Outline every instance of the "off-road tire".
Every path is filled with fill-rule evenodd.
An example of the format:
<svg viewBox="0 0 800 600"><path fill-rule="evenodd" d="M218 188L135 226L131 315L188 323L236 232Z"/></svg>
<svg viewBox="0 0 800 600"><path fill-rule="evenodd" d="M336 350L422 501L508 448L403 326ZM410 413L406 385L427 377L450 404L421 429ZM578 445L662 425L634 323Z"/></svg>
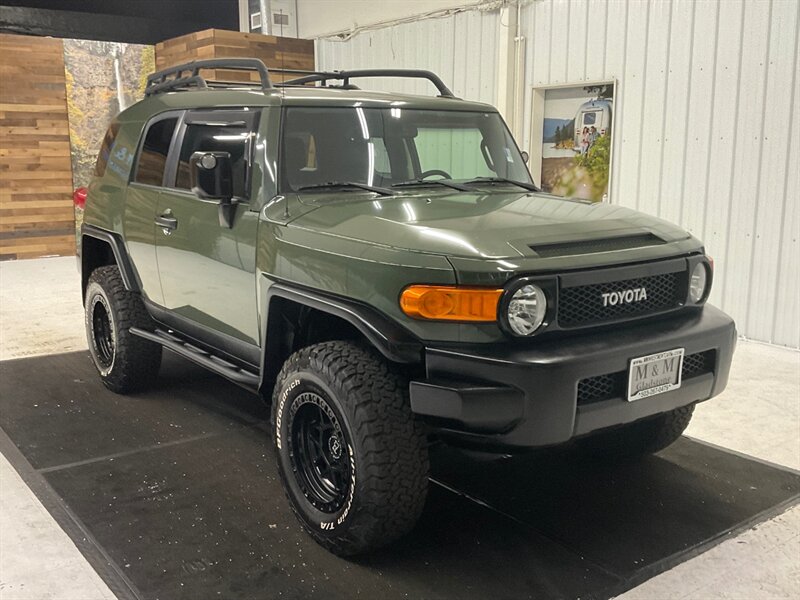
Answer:
<svg viewBox="0 0 800 600"><path fill-rule="evenodd" d="M585 448L590 454L602 458L633 458L651 454L661 451L677 441L689 425L694 409L694 405L689 405L656 416L619 427L590 436L581 440Z"/></svg>
<svg viewBox="0 0 800 600"><path fill-rule="evenodd" d="M124 394L141 390L157 376L161 361L162 349L160 345L131 334L129 327L152 329L154 325L139 294L126 290L117 266L102 266L93 271L88 281L85 297L85 323L90 354L104 385L116 393ZM104 326L102 313L105 313L110 330L111 350L105 345L98 341L97 331Z"/></svg>
<svg viewBox="0 0 800 600"><path fill-rule="evenodd" d="M422 512L427 493L429 464L427 446L424 430L411 411L408 393L408 381L370 348L346 341L334 341L316 344L294 353L285 363L275 385L272 404L272 424L278 467L289 503L299 521L312 538L328 550L340 556L355 555L389 544L412 529ZM303 410L316 410L320 397L331 410L324 409L331 423L340 426L341 432L331 434L325 447L331 447L331 438L340 436L339 457L348 460L348 487L340 486L340 506L321 503L302 481L302 452L298 450ZM329 453L324 461L328 466L334 462L335 456ZM309 408L309 397L316 404Z"/></svg>

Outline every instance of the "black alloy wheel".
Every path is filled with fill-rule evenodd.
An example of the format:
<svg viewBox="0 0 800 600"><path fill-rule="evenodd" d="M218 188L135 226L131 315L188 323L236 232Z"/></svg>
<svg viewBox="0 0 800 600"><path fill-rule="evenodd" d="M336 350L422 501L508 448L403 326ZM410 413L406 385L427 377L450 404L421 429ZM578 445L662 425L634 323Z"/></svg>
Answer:
<svg viewBox="0 0 800 600"><path fill-rule="evenodd" d="M321 395L314 392L304 392L296 398L291 409L292 416L289 455L292 467L304 496L316 509L326 513L335 513L344 505L350 492L351 472L350 456L347 450L349 445L339 421L331 408Z"/></svg>
<svg viewBox="0 0 800 600"><path fill-rule="evenodd" d="M92 310L92 333L98 361L105 367L109 367L113 364L115 348L113 330L108 311L103 298L97 295Z"/></svg>
<svg viewBox="0 0 800 600"><path fill-rule="evenodd" d="M104 385L112 391L123 394L141 390L154 379L158 372L162 353L161 345L137 336L129 331L133 327L152 331L156 326L147 312L140 294L125 288L119 269L114 264L96 268L88 279L85 294L85 323L89 353Z"/></svg>
<svg viewBox="0 0 800 600"><path fill-rule="evenodd" d="M429 464L425 429L410 409L408 378L373 349L359 342L341 340L318 343L298 350L286 360L274 386L271 417L278 469L290 506L307 533L322 546L341 556L360 554L388 544L406 533L414 526L422 511L427 493Z"/></svg>

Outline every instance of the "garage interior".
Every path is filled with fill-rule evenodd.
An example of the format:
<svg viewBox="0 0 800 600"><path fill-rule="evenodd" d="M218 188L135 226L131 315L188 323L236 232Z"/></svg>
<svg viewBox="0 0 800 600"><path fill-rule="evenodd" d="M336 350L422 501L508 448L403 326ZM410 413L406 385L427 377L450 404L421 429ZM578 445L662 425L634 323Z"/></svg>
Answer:
<svg viewBox="0 0 800 600"><path fill-rule="evenodd" d="M800 4L792 0L492 0L485 1L249 0L151 1L5 0L0 9L0 571L0 599L291 598L795 598L800 585L800 174L795 130L800 126ZM230 382L166 351L156 387L131 397L117 396L103 386L89 357L75 247L84 213L73 192L89 185L104 133L116 113L143 98L147 74L195 60L235 57L258 58L270 69L310 71L373 68L428 69L440 76L458 98L496 105L528 162L533 181L551 192L642 211L678 225L702 241L715 264L710 302L734 317L739 337L726 391L698 407L684 436L667 449L638 461L607 462L567 446L497 456L437 443L431 450L430 492L421 520L408 536L378 552L345 560L327 552L302 533L285 499L269 442L270 409ZM611 143L600 192L564 171L577 150L564 149L567 120L556 113L571 89L602 97L614 110L604 134ZM375 78L364 89L430 96L425 82ZM258 81L252 74L218 69L206 72L208 81Z"/></svg>

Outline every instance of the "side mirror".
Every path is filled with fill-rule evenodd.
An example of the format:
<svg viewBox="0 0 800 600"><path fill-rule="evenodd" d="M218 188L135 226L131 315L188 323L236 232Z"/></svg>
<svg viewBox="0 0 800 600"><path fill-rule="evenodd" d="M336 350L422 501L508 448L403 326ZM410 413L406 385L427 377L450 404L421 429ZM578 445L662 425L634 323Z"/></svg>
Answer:
<svg viewBox="0 0 800 600"><path fill-rule="evenodd" d="M232 166L230 153L213 151L206 152L200 151L192 154L190 158L190 178L192 192L202 199L217 200L222 204L230 204L233 196L233 185Z"/></svg>
<svg viewBox="0 0 800 600"><path fill-rule="evenodd" d="M522 152L521 150L521 156L525 164L528 164L529 159L529 155L528 152L523 150Z"/></svg>
<svg viewBox="0 0 800 600"><path fill-rule="evenodd" d="M192 154L190 158L190 179L192 192L202 199L215 200L219 202L219 222L221 227L232 228L235 209L235 205L232 201L233 197L233 184L232 165L230 153L226 152L204 152L200 151Z"/></svg>

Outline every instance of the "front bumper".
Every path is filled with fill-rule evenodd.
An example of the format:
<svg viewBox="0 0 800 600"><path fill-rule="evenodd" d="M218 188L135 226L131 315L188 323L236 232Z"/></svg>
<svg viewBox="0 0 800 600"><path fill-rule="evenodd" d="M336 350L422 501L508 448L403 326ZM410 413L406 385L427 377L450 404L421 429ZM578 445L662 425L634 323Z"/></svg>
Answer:
<svg viewBox="0 0 800 600"><path fill-rule="evenodd" d="M525 347L513 343L452 348L428 347L425 352L426 380L411 382L410 389L412 411L425 417L444 435L461 442L498 450L527 448L558 444L591 432L641 419L713 397L726 387L737 332L733 320L720 310L706 304L701 310L655 321L647 321L567 338L544 340ZM603 375L626 373L631 359L682 347L686 356L708 352L713 358L708 370L685 379L679 389L629 403L622 395L588 403L578 403L578 386L581 381Z"/></svg>

